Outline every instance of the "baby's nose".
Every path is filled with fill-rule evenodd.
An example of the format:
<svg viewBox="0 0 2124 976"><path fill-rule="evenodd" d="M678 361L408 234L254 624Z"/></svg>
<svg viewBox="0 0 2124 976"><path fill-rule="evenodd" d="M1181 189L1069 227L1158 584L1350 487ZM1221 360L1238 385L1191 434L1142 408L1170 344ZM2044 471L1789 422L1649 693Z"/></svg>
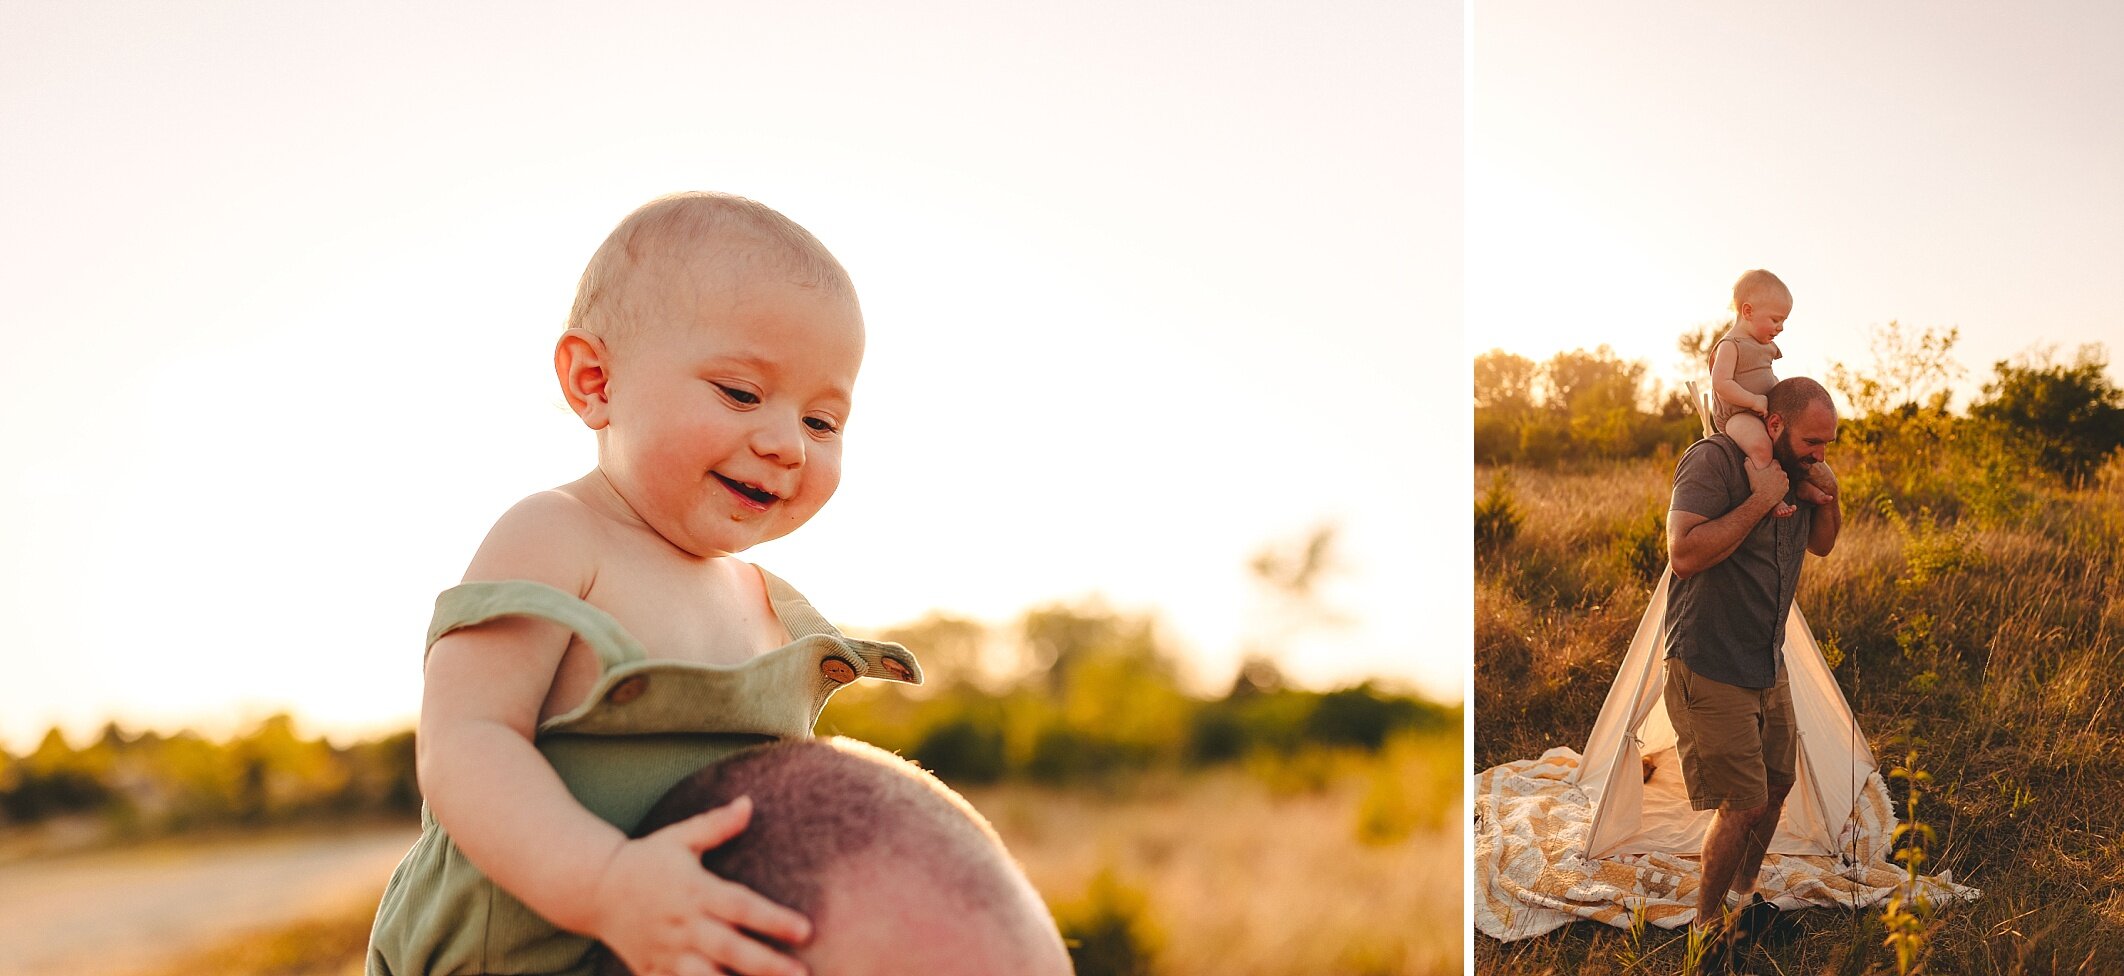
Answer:
<svg viewBox="0 0 2124 976"><path fill-rule="evenodd" d="M791 429L802 424L790 425L769 423L756 429L753 440L753 451L761 457L792 467L802 464L805 457L804 438L801 432Z"/></svg>

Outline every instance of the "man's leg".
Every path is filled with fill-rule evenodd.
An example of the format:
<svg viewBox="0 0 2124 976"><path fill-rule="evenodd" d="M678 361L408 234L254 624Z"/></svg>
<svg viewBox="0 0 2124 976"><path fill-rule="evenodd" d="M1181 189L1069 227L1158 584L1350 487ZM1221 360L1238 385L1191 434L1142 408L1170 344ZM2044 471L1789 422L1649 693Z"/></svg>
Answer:
<svg viewBox="0 0 2124 976"><path fill-rule="evenodd" d="M1761 744L1767 782L1768 804L1748 833L1732 887L1745 903L1748 895L1755 890L1764 856L1775 834L1783 805L1794 784L1797 764L1797 732L1788 675L1780 673L1777 681L1763 698Z"/></svg>
<svg viewBox="0 0 2124 976"><path fill-rule="evenodd" d="M1761 822L1767 807L1746 809L1721 809L1715 812L1701 851L1701 876L1696 924L1700 926L1719 925L1725 909L1725 897L1744 865L1757 824ZM1759 868L1762 848L1755 847L1754 867ZM1769 821L1774 828L1776 815L1773 809ZM1752 868L1748 876L1752 887Z"/></svg>
<svg viewBox="0 0 2124 976"><path fill-rule="evenodd" d="M1791 784L1772 782L1769 804L1761 810L1748 829L1736 863L1737 869L1732 879L1731 890L1745 899L1756 887L1761 867L1768 845L1775 835L1784 802L1791 789Z"/></svg>
<svg viewBox="0 0 2124 976"><path fill-rule="evenodd" d="M1762 747L1762 693L1699 677L1678 658L1668 658L1665 704L1677 734L1677 750L1693 809L1715 811L1701 847L1698 910L1695 925L1724 940L1725 897L1746 862L1753 830L1768 810L1771 793ZM1774 829L1776 812L1768 811ZM1753 863L1760 865L1760 846Z"/></svg>

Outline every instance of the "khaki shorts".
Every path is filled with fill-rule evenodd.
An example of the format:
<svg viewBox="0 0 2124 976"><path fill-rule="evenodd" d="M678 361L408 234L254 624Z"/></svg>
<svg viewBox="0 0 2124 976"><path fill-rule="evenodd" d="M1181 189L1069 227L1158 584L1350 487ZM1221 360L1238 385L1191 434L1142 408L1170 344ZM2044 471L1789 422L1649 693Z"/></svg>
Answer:
<svg viewBox="0 0 2124 976"><path fill-rule="evenodd" d="M1753 809L1765 806L1773 788L1791 786L1795 780L1796 726L1787 676L1781 671L1773 688L1750 690L1693 674L1679 658L1667 658L1664 703L1678 735L1678 753L1692 809Z"/></svg>

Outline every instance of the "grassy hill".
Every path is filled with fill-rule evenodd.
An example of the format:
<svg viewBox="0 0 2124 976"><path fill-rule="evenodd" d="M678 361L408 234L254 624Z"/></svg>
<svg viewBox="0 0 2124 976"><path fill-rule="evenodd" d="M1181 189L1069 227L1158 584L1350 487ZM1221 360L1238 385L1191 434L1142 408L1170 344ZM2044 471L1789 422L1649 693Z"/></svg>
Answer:
<svg viewBox="0 0 2124 976"><path fill-rule="evenodd" d="M1808 559L1798 599L1884 768L1907 752L1890 739L1915 736L1916 764L1934 777L1922 808L1937 834L1929 865L1985 890L1981 901L1940 910L1929 921L1924 970L1939 973L2110 972L2124 970L2124 647L2124 458L2062 478L2019 463L1991 429L1936 411L1905 411L1901 423L1850 424L1829 459L1844 479L1846 526L1833 555ZM1557 746L1582 747L1665 557L1664 518L1674 456L1544 466L1479 466L1476 474L1478 550L1475 593L1475 763L1478 770ZM1655 931L1637 945L1621 930L1581 922L1549 936L1507 944L1476 936L1477 970L1501 973L1679 973L1681 950ZM1817 909L1792 914L1784 938L1746 961L1752 972L1896 972L1878 916ZM1647 961L1625 964L1637 948L1651 951Z"/></svg>

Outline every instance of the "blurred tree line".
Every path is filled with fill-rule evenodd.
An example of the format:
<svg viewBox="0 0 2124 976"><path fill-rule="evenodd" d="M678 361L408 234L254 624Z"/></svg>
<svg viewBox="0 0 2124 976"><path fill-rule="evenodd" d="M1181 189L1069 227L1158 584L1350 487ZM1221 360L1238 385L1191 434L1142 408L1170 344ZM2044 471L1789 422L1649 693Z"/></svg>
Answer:
<svg viewBox="0 0 2124 976"><path fill-rule="evenodd" d="M1892 321L1871 331L1869 364L1834 363L1821 381L1843 401L1836 469L1859 475L1860 497L1882 496L1918 506L2007 510L2024 501L2011 491L2021 471L2039 471L2075 487L2089 482L2124 442L2124 391L2108 376L2106 352L2101 345L2083 346L2069 360L2046 347L1994 364L1992 376L1965 412L1952 409L1950 385L1967 373L1952 355L1958 329L1911 329ZM1622 360L1605 345L1590 353L1576 349L1540 363L1498 349L1481 355L1474 362L1474 446L1476 463L1545 465L1589 459L1646 456L1686 445L1697 437L1700 425L1686 394L1646 382L1644 362ZM1720 327L1707 324L1684 332L1677 343L1686 371L1707 383L1709 351Z"/></svg>
<svg viewBox="0 0 2124 976"><path fill-rule="evenodd" d="M1670 450L1694 441L1698 427L1685 392L1662 390L1656 380L1648 380L1645 362L1622 359L1606 344L1593 351L1562 352L1541 363L1496 349L1477 357L1474 364L1474 450L1477 463L1551 465L1562 461L1648 456L1666 445Z"/></svg>
<svg viewBox="0 0 2124 976"><path fill-rule="evenodd" d="M994 634L972 621L938 615L879 635L905 644L930 662L931 686L858 685L837 694L819 723L819 732L852 736L898 751L958 786L1022 780L1055 785L1095 784L1155 768L1188 769L1259 756L1287 757L1307 749L1350 749L1375 752L1402 730L1459 736L1460 710L1363 683L1325 692L1293 688L1268 656L1250 656L1223 694L1205 698L1184 691L1172 650L1160 641L1150 619L1092 605L1040 607L1022 616L1012 633ZM998 637L1017 661L1004 679L984 678L983 668L966 666Z"/></svg>
<svg viewBox="0 0 2124 976"><path fill-rule="evenodd" d="M931 684L918 688L887 684L854 686L838 694L821 718L818 731L863 739L907 755L957 786L1023 780L1052 785L1095 785L1153 769L1187 769L1240 760L1289 758L1306 751L1353 750L1377 754L1397 733L1460 737L1461 711L1364 683L1324 692L1292 688L1264 645L1253 645L1224 693L1208 698L1185 691L1175 651L1159 639L1151 617L1114 612L1096 602L1035 608L999 632L965 619L935 615L875 636L900 642L924 658ZM1261 592L1250 627L1267 646L1286 646L1300 631L1343 623L1320 589L1338 570L1334 526L1320 526L1299 540L1264 547L1248 567Z"/></svg>
<svg viewBox="0 0 2124 976"><path fill-rule="evenodd" d="M70 745L58 729L50 730L35 749L19 757L0 749L0 826L29 824L72 815L98 815L120 833L160 833L214 825L250 825L368 814L408 814L417 810L419 800L413 773L413 733L408 731L344 747L297 735L290 715L268 717L255 728L218 744L188 730L167 736L151 731L130 735L113 722L80 748Z"/></svg>
<svg viewBox="0 0 2124 976"><path fill-rule="evenodd" d="M819 733L849 735L898 751L960 786L1017 780L1063 785L1089 784L1158 767L1189 769L1265 754L1288 755L1310 749L1380 750L1398 731L1460 736L1460 710L1364 684L1323 692L1294 689L1267 657L1250 658L1224 694L1205 698L1182 689L1175 651L1159 638L1149 617L1113 612L1096 604L1033 609L1006 629L939 614L877 635L907 644L923 660L932 684L918 689L863 681L836 694L818 725ZM211 825L276 823L371 814L409 815L419 808L411 730L345 747L297 735L291 717L282 714L219 744L189 732L127 734L114 723L77 749L55 728L26 756L0 751L0 828L71 815L96 815L122 833L157 833ZM988 655L1007 658L1001 669L983 666Z"/></svg>
<svg viewBox="0 0 2124 976"><path fill-rule="evenodd" d="M1927 512L1941 520L1974 519L1977 524L2004 524L2031 513L2041 502L2037 486L2044 481L2072 490L2094 486L2105 470L2124 472L2110 462L2124 446L2124 389L2109 377L2106 351L2099 345L2082 346L2068 359L2053 348L2039 346L2011 360L1994 362L1991 376L1965 411L1954 411L1949 384L1966 372L1951 356L1959 330L1910 329L1893 322L1872 331L1869 365L1833 364L1825 380L1849 405L1832 462L1848 498L1860 499L1866 509L1886 504L1905 512Z"/></svg>

